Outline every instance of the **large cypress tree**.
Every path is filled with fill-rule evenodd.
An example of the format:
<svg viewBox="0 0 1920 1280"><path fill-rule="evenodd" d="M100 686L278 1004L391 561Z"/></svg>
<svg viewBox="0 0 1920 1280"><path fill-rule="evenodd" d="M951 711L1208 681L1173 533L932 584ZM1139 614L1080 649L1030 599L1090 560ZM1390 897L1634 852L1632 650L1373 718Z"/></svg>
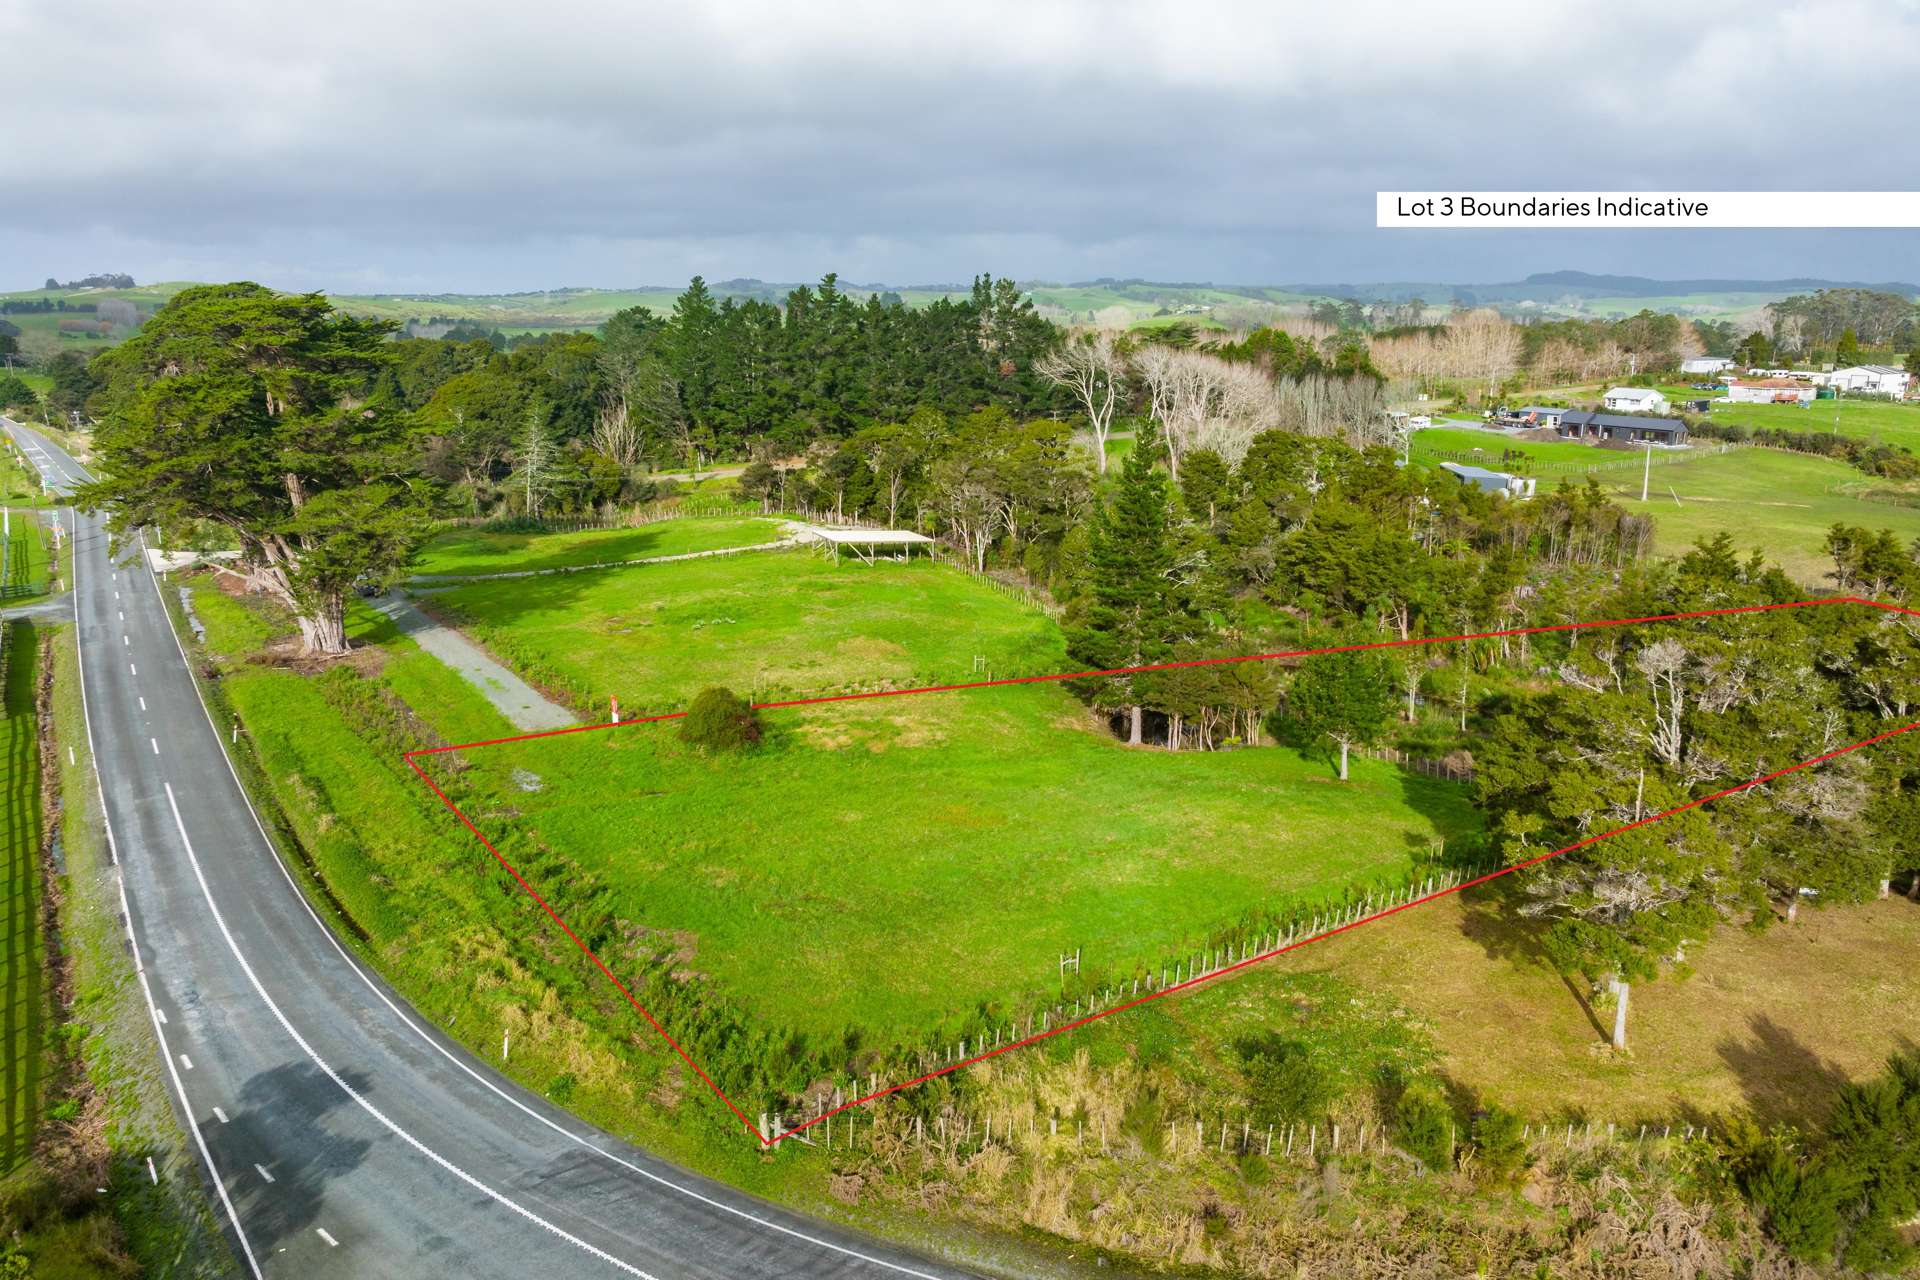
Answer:
<svg viewBox="0 0 1920 1280"><path fill-rule="evenodd" d="M93 448L103 478L82 487L75 496L88 509L108 509L115 532L201 520L223 527L238 541L247 578L295 613L307 653L345 653L344 602L356 583L386 583L408 561L427 530L427 487L413 475L407 421L370 391L393 361L389 322L362 320L335 311L322 294L282 295L251 282L185 288L158 311L137 335L95 362L106 384Z"/></svg>
<svg viewBox="0 0 1920 1280"><path fill-rule="evenodd" d="M1170 486L1166 475L1152 465L1153 448L1143 434L1121 468L1118 485L1109 502L1095 506L1089 521L1089 587L1083 616L1068 637L1075 660L1102 669L1149 665L1170 659L1175 643L1191 633L1193 618L1184 584L1179 580ZM1129 742L1142 742L1142 710L1151 673L1102 678L1094 687L1094 704L1109 710L1125 710L1129 717Z"/></svg>

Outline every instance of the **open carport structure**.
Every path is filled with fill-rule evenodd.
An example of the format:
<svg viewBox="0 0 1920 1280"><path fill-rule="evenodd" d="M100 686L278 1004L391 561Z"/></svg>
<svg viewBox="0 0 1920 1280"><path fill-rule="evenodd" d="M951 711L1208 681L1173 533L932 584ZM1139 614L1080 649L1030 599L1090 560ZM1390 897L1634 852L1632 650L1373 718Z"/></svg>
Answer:
<svg viewBox="0 0 1920 1280"><path fill-rule="evenodd" d="M930 557L936 542L931 537L908 530L816 526L807 525L801 527L795 535L797 541L814 546L823 556L839 561L841 549L849 549L866 564L875 564L881 558L910 560L916 546L925 546Z"/></svg>

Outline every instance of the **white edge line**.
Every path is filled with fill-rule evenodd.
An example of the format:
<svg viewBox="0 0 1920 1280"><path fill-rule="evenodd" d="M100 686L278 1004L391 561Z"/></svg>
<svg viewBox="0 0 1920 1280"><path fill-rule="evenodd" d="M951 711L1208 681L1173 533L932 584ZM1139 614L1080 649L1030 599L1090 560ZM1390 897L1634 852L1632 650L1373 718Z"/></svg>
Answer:
<svg viewBox="0 0 1920 1280"><path fill-rule="evenodd" d="M570 1233L514 1201L439 1154L377 1108L335 1071L297 1030L265 988L240 948L213 898L187 832L170 783L162 783L186 856L213 920L245 977L271 1014L297 1046L352 1101L394 1135L438 1167L505 1208L598 1259L641 1280L657 1280L650 1274Z"/></svg>
<svg viewBox="0 0 1920 1280"><path fill-rule="evenodd" d="M143 966L125 888L124 874L115 872L124 925L132 952L133 962L182 1116L186 1121L219 1200L225 1210L249 1269L257 1279L263 1275L191 1107L173 1060L155 1000ZM101 808L101 819L108 843L110 865L118 866L117 847L106 805L86 696L84 649L80 635L80 558L76 547L73 559L71 598L75 631L75 650L86 735ZM6 423L10 437L20 427L9 419ZM77 540L77 517L73 523Z"/></svg>
<svg viewBox="0 0 1920 1280"><path fill-rule="evenodd" d="M239 949L213 899L190 843L170 785L163 783L174 818L196 878L215 920L237 961L263 1001L288 1033L316 1064L350 1097L404 1141L470 1185L510 1209L585 1251L642 1280L657 1280L650 1275L547 1222L528 1210L487 1187L422 1144L374 1108L342 1080L307 1044L268 995ZM193 1116L160 1023L156 1020L154 1026L161 1045L163 1058L180 1100L182 1112L186 1117L207 1168L212 1175L220 1200L227 1211L251 1271L257 1279L262 1275L259 1264L241 1226L236 1212L217 1171L197 1121ZM134 934L131 911L125 888L125 877L118 877L123 919L134 952L135 968L148 1002L150 1013L158 1014L143 965L139 961L138 941ZM107 827L111 846L111 826L106 817L104 791L99 781L97 765L98 755L94 753L91 726L89 717L87 729L90 751L96 763L96 782L100 789L103 823ZM76 655L83 649L79 635L77 555L73 598L76 632ZM164 615L168 618L169 629L179 645L178 633L173 630L170 613L166 613L162 599ZM138 539L143 553L141 559L146 560L143 533ZM85 715L84 668L82 664L83 715ZM210 712L206 712L210 728L212 724ZM207 709L202 698L203 713ZM181 653L184 664L185 658L183 647ZM251 812L252 807L249 798L247 802ZM246 798L243 786L240 793ZM230 772L233 764L228 760ZM196 697L199 688L195 683ZM157 579L154 585L158 593ZM258 826L257 812L254 816ZM218 741L217 731L213 736ZM279 861L276 850L275 861Z"/></svg>
<svg viewBox="0 0 1920 1280"><path fill-rule="evenodd" d="M766 1229L916 1280L947 1280L938 1274L909 1267L768 1219L684 1185L637 1164L566 1128L506 1092L423 1029L376 983L320 917L291 874L266 830L234 765L225 740L215 724L196 680L191 682L212 736L266 845L300 903L325 938L383 1004L429 1046L486 1089L546 1127L594 1153L666 1189ZM192 667L149 560L144 553L140 558L157 593L182 662L191 676ZM144 534L139 537L144 552Z"/></svg>

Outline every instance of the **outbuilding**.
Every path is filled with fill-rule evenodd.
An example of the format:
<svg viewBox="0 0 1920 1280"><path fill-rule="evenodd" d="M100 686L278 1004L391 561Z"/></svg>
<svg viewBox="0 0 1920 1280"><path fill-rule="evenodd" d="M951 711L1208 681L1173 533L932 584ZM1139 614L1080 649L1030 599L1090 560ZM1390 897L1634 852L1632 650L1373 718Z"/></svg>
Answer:
<svg viewBox="0 0 1920 1280"><path fill-rule="evenodd" d="M1766 377L1760 378L1728 379L1727 398L1734 403L1780 403L1808 405L1816 398L1817 388L1810 382L1784 377Z"/></svg>
<svg viewBox="0 0 1920 1280"><path fill-rule="evenodd" d="M1680 365L1680 371L1685 374L1706 375L1717 374L1732 367L1735 363L1731 358L1721 357L1696 357L1683 360Z"/></svg>
<svg viewBox="0 0 1920 1280"><path fill-rule="evenodd" d="M1901 399L1906 395L1912 379L1904 369L1886 365L1859 365L1834 370L1824 378L1825 385L1849 393L1883 395Z"/></svg>
<svg viewBox="0 0 1920 1280"><path fill-rule="evenodd" d="M1442 462L1440 467L1453 475L1462 483L1485 492L1516 499L1530 498L1535 495L1536 481L1532 478L1494 471L1476 466L1452 462Z"/></svg>

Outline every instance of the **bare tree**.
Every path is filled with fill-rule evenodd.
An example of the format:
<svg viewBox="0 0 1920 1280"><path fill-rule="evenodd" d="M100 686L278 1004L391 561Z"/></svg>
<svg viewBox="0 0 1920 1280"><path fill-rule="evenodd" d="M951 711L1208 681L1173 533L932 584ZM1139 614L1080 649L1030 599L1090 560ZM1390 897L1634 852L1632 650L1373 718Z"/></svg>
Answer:
<svg viewBox="0 0 1920 1280"><path fill-rule="evenodd" d="M532 520L539 520L544 505L558 488L554 470L556 448L547 434L543 411L536 409L530 412L516 451L516 469L510 480L522 490L526 515Z"/></svg>
<svg viewBox="0 0 1920 1280"><path fill-rule="evenodd" d="M1069 387L1078 400L1092 431L1098 468L1103 475L1107 468L1106 444L1114 414L1126 377L1126 366L1110 333L1100 332L1080 335L1070 340L1060 349L1041 358L1035 366L1037 371L1055 385Z"/></svg>
<svg viewBox="0 0 1920 1280"><path fill-rule="evenodd" d="M641 454L642 434L630 411L625 397L614 397L603 405L589 439L596 450L619 464L622 468L629 469L637 464Z"/></svg>
<svg viewBox="0 0 1920 1280"><path fill-rule="evenodd" d="M1178 481L1180 461L1195 448L1216 451L1230 465L1237 464L1258 432L1280 424L1274 384L1264 371L1252 365L1229 362L1206 352L1150 346L1136 356L1134 368L1149 390L1150 411L1160 426L1173 478Z"/></svg>

